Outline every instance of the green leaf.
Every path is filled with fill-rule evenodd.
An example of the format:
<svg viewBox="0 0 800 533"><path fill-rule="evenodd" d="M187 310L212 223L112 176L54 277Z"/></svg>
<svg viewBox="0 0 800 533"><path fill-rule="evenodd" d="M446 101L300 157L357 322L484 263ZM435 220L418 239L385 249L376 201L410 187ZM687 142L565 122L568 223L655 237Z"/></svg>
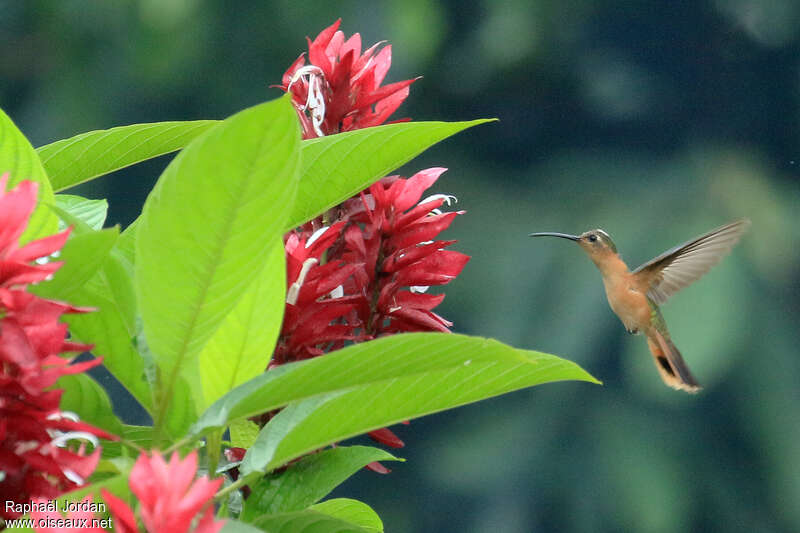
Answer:
<svg viewBox="0 0 800 533"><path fill-rule="evenodd" d="M120 437L137 445L145 449L151 448L153 435L153 426L140 426L123 424L119 433L117 433ZM115 442L103 442L103 456L106 457L116 458L122 455L123 445L117 441Z"/></svg>
<svg viewBox="0 0 800 533"><path fill-rule="evenodd" d="M152 392L144 376L144 362L133 342L136 332L135 321L136 305L131 276L116 246L99 271L71 297L71 304L92 307L97 310L89 313L64 315L64 319L69 325L71 334L78 340L94 344L93 354L104 357L104 365L148 411L152 412ZM124 238L120 237L118 245Z"/></svg>
<svg viewBox="0 0 800 533"><path fill-rule="evenodd" d="M107 200L103 199L97 200L88 199L77 195L57 194L55 197L55 206L69 213L86 224L91 228L98 231L102 228L107 216L108 204ZM65 229L69 224L59 221L59 231Z"/></svg>
<svg viewBox="0 0 800 533"><path fill-rule="evenodd" d="M43 167L36 152L27 139L20 131L4 111L0 108L0 176L8 172L9 179L5 189L10 189L23 180L31 180L38 183L38 203L20 240L24 243L54 233L57 228L57 220L46 204L53 204L53 190Z"/></svg>
<svg viewBox="0 0 800 533"><path fill-rule="evenodd" d="M135 261L135 287L146 339L159 367L161 401L155 417L157 427L162 422L169 403L168 396L180 373L186 376L192 389L200 387L198 357L202 348L252 284L254 276L273 252L294 198L299 167L300 134L295 112L287 96L240 112L210 129L190 143L169 165L148 197L136 230Z"/></svg>
<svg viewBox="0 0 800 533"><path fill-rule="evenodd" d="M308 509L303 511L271 515L265 515L256 519L253 524L263 531L270 533L375 533L374 529L364 527L314 509Z"/></svg>
<svg viewBox="0 0 800 533"><path fill-rule="evenodd" d="M113 412L111 403L107 393L93 378L86 374L63 375L57 382L54 388L64 390L59 406L61 410L77 413L82 421L90 423L115 435L120 435L123 425Z"/></svg>
<svg viewBox="0 0 800 533"><path fill-rule="evenodd" d="M277 239L264 264L254 276L254 281L205 346L200 355L200 372L204 397L201 405L203 410L230 390L265 371L271 357L281 327L286 295L286 262L282 241Z"/></svg>
<svg viewBox="0 0 800 533"><path fill-rule="evenodd" d="M233 422L229 427L230 433L231 446L245 448L249 448L255 441L261 428L257 424L249 420L244 419L240 419Z"/></svg>
<svg viewBox="0 0 800 533"><path fill-rule="evenodd" d="M374 352L389 358L403 352L411 367L425 358L436 359L441 357L460 360L459 364L418 372L413 367L394 378L371 381L358 386L315 396L289 404L269 422L245 457L240 468L243 476L255 471L270 470L304 454L347 438L396 423L480 400L522 388L548 382L571 379L594 380L574 363L548 354L514 349L493 340L462 338L449 343L435 337L457 337L445 334L422 334L415 343L403 343L403 338L412 335L398 335L372 342ZM362 369L351 368L350 373L357 373Z"/></svg>
<svg viewBox="0 0 800 533"><path fill-rule="evenodd" d="M333 499L311 506L310 509L330 515L360 526L374 533L380 533L384 531L383 524L380 518L374 510L366 504L360 501L346 498Z"/></svg>
<svg viewBox="0 0 800 533"><path fill-rule="evenodd" d="M220 531L220 533L262 533L262 530L251 525L240 521L231 519L227 519L224 525Z"/></svg>
<svg viewBox="0 0 800 533"><path fill-rule="evenodd" d="M410 377L428 382L437 380L443 374L450 372L466 377L474 376L479 384L484 374L487 380L497 370L506 369L511 374L492 383L499 389L512 390L547 381L568 380L575 379L596 382L591 376L574 363L544 353L515 349L492 339L455 334L433 333L412 333L395 335L347 347L318 358L284 365L270 370L231 391L216 402L202 415L192 429L193 434L199 434L211 428L222 428L232 420L253 416L285 405L292 402L324 393L370 384L388 385L396 378ZM506 391L485 388L486 397ZM398 398L406 398L407 394L402 391ZM454 397L455 391L449 391L448 396Z"/></svg>
<svg viewBox="0 0 800 533"><path fill-rule="evenodd" d="M387 174L409 161L429 147L454 134L476 125L492 121L494 119L483 119L465 122L416 122L391 124L302 141L301 146L302 164L296 202L284 225L285 231L294 228L362 190Z"/></svg>
<svg viewBox="0 0 800 533"><path fill-rule="evenodd" d="M64 263L54 275L52 279L31 287L31 291L40 296L65 301L72 301L72 297L93 277L105 262L119 234L119 229L115 227L99 231L90 231L86 233L73 235L64 246L59 256L58 260Z"/></svg>
<svg viewBox="0 0 800 533"><path fill-rule="evenodd" d="M288 229L298 226L368 187L373 183L412 159L432 145L467 128L490 121L485 119L465 122L411 122L385 125L302 141L303 168L294 208L284 228Z"/></svg>
<svg viewBox="0 0 800 533"><path fill-rule="evenodd" d="M184 122L180 121L140 124L136 124L88 132L40 147L36 150L55 190L59 191L136 163L180 149L187 145L190 141L215 125L218 121L208 120Z"/></svg>
<svg viewBox="0 0 800 533"><path fill-rule="evenodd" d="M305 457L283 472L270 474L251 486L252 491L246 502L241 518L249 521L263 514L272 514L301 510L319 501L345 480L369 463L376 461L399 460L395 457L382 449L363 446L352 446L331 448Z"/></svg>

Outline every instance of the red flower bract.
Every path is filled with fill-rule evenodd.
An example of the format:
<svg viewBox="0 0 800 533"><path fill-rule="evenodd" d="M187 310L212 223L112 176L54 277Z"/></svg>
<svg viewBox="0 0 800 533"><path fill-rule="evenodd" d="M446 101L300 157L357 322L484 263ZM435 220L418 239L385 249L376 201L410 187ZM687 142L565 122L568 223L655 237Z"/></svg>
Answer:
<svg viewBox="0 0 800 533"><path fill-rule="evenodd" d="M129 486L139 502L139 512L146 530L150 533L184 533L190 531L197 533L217 533L224 525L224 521L214 521L213 497L224 479L209 480L206 476L196 479L198 459L196 450L181 460L175 451L168 464L157 451L148 457L144 452L140 455L130 473ZM103 489L102 494L115 520L118 532L138 532L133 511L121 500Z"/></svg>
<svg viewBox="0 0 800 533"><path fill-rule="evenodd" d="M272 365L316 356L344 346L347 341L361 341L392 333L414 331L448 331L451 323L432 311L445 297L426 293L429 286L447 284L460 273L469 257L461 253L443 249L456 241L432 240L464 211L443 213L438 209L452 198L445 195L434 195L417 204L424 193L446 169L434 168L422 171L407 179L395 176L385 178L357 197L347 201L338 210L339 222L314 230L311 224L286 236L287 272L289 285L285 318Z"/></svg>
<svg viewBox="0 0 800 533"><path fill-rule="evenodd" d="M30 264L35 260L53 253L63 246L69 231L35 241L20 248L18 242L36 205L37 183L24 181L11 191L5 192L8 175L0 178L0 476L0 501L25 503L35 498L53 498L83 484L96 467L100 452L96 437L114 438L103 431L81 422L72 413L62 413L59 408L62 390L46 390L63 375L81 372L100 363L100 359L72 365L58 354L65 352L81 351L92 347L66 341L67 325L59 322L61 314L89 311L60 302L40 298L25 291L27 284L47 279L62 263ZM20 515L13 506L2 505L0 516L11 519ZM85 440L96 446L92 453L87 453ZM72 440L85 441L79 445L66 446Z"/></svg>
<svg viewBox="0 0 800 533"><path fill-rule="evenodd" d="M334 24L324 30L312 41L308 39L308 65L305 54L301 54L283 75L281 89L291 93L301 122L304 138L311 138L383 124L409 94L409 86L416 80L412 79L381 86L391 64L391 46L387 45L379 50L380 42L361 53L361 36L357 33L345 40L344 34L338 30L341 21L337 20Z"/></svg>
<svg viewBox="0 0 800 533"><path fill-rule="evenodd" d="M463 212L441 213L441 206L453 197L437 194L420 201L422 195L445 169L431 168L406 179L392 175L285 236L288 288L283 326L269 367L317 356L343 348L348 342L358 342L395 333L417 331L449 332L450 322L432 311L445 297L426 293L429 286L446 284L458 275L470 257L444 248L456 241L432 240ZM283 75L281 88L291 94L306 139L383 124L407 97L414 79L381 86L391 64L391 47L376 44L362 53L359 33L345 40L338 20L312 40L308 39L308 57L302 53ZM405 445L391 430L384 428L369 433L373 439L392 448ZM272 412L255 418L262 426L276 413ZM368 467L384 474L389 470L375 462Z"/></svg>

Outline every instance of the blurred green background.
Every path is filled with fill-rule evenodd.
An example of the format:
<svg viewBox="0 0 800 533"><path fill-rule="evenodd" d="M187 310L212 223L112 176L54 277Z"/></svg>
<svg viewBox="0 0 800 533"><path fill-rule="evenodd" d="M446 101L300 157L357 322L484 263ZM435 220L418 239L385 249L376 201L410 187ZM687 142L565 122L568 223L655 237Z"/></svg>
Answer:
<svg viewBox="0 0 800 533"><path fill-rule="evenodd" d="M397 115L422 120L501 119L438 145L404 169L407 175L427 166L450 167L433 191L454 194L467 214L457 219L446 235L474 259L448 289L441 313L455 322L455 331L496 337L515 346L551 352L575 360L606 383L602 387L579 383L551 384L418 420L396 429L408 446L399 453L408 460L387 477L362 471L334 494L364 499L380 513L389 531L478 533L622 531L787 532L800 530L800 362L798 348L800 226L800 129L800 2L747 0L636 2L604 0L477 2L410 0L391 2L334 2L186 0L0 0L0 104L37 146L84 131L135 122L219 118L279 94L274 85L312 36L341 16L346 35L359 31L367 44L387 39L394 47L389 82L422 75ZM751 231L729 257L700 282L683 291L663 309L674 338L705 390L695 397L663 387L642 338L629 336L607 305L599 274L578 248L565 241L528 239L530 231L579 232L599 226L610 232L631 268L698 234L743 215L753 219ZM130 223L169 156L77 188L75 193L111 200L110 223Z"/></svg>

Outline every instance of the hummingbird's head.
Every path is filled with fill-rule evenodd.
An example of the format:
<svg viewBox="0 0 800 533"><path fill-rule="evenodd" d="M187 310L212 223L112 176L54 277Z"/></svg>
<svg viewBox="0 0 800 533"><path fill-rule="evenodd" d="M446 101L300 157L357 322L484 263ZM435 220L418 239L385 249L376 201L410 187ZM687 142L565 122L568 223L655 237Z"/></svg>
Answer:
<svg viewBox="0 0 800 533"><path fill-rule="evenodd" d="M609 235L603 229L594 229L585 232L578 236L576 240L581 247L590 255L592 255L609 251L613 253L617 253L617 248Z"/></svg>
<svg viewBox="0 0 800 533"><path fill-rule="evenodd" d="M596 263L609 254L617 254L616 246L608 234L603 229L594 229L585 232L579 235L573 235L560 233L546 232L529 234L534 237L545 236L559 237L577 242L579 245Z"/></svg>

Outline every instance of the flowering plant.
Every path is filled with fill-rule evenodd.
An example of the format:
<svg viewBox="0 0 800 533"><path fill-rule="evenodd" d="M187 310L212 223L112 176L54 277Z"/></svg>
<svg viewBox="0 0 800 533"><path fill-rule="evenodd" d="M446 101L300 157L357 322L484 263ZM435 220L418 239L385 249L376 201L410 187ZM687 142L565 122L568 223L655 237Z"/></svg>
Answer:
<svg viewBox="0 0 800 533"><path fill-rule="evenodd" d="M18 188L5 195L27 194L25 225L0 228L0 357L3 362L1 410L28 393L41 395L41 409L23 421L1 419L4 456L0 455L0 493L14 471L10 457L30 470L46 464L29 454L20 427L30 428L40 441L55 438L51 430L80 432L95 445L90 454L83 445L48 455L48 485L5 497L28 503L33 528L45 531L60 520L90 521L94 530L210 532L225 528L295 531L314 523L326 530L382 531L381 521L365 503L347 499L322 500L333 488L364 466L387 473L382 461L398 460L382 448L340 444L362 433L391 448L404 444L387 426L524 387L559 380L594 380L575 364L551 355L509 347L494 340L450 333L451 322L433 311L445 297L434 288L455 280L470 258L438 236L465 212L448 210L455 198L429 192L446 169L426 168L408 177L387 175L432 145L483 120L456 123L400 121L385 123L408 95L412 80L383 84L391 62L391 47L376 45L363 51L358 33L346 39L337 22L309 42L309 51L290 65L278 87L288 94L221 120L139 124L86 133L34 149L7 116L0 112L0 171L7 171ZM136 221L122 231L103 228L107 202L54 193L135 163L180 149L159 178ZM69 375L101 363L152 417L151 425L134 426L117 419L106 392L85 374ZM14 342L21 328L34 341L45 331L47 344L30 357ZM59 352L89 349L99 358L69 366ZM66 514L35 504L59 495L76 509ZM3 201L0 221L21 219L17 205ZM64 246L58 262L32 262ZM25 307L35 306L32 322L16 320ZM64 419L67 404L84 422ZM49 238L59 225L72 228ZM110 513L109 523L95 522Z"/></svg>

